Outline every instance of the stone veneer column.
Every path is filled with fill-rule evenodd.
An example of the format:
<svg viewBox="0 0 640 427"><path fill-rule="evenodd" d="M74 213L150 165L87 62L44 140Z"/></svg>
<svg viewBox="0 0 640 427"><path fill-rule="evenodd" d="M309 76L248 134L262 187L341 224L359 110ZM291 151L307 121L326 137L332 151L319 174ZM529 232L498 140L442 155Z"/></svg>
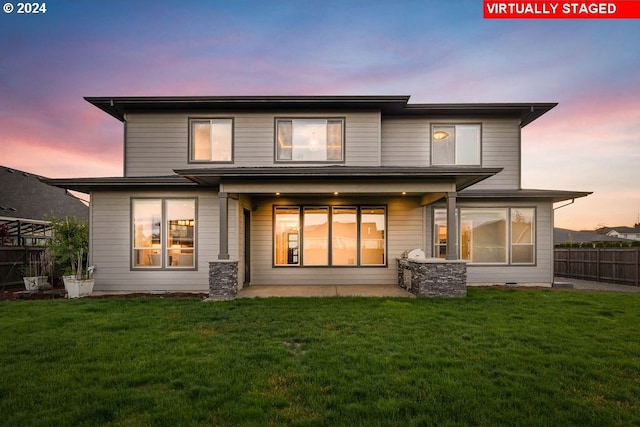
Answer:
<svg viewBox="0 0 640 427"><path fill-rule="evenodd" d="M236 297L238 290L238 261L219 260L209 263L209 295L208 300L213 301L230 300Z"/></svg>
<svg viewBox="0 0 640 427"><path fill-rule="evenodd" d="M399 285L417 296L430 297L438 296L451 297L466 297L467 293L466 287L467 279L467 266L465 261L461 261L437 259L429 259L416 261L405 259L398 259L399 279Z"/></svg>

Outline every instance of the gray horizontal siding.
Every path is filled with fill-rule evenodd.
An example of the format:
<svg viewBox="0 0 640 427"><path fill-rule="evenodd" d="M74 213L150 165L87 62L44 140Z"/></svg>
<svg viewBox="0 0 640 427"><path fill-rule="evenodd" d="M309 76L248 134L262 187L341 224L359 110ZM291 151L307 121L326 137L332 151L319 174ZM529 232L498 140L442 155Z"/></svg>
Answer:
<svg viewBox="0 0 640 427"><path fill-rule="evenodd" d="M283 112L278 114L236 113L209 115L198 111L197 114L127 114L125 154L125 176L136 176L168 175L181 168L216 167L216 163L188 163L188 117L234 117L234 166L242 167L279 165L285 167L286 163L274 163L274 126L276 117L322 117L324 114L304 114ZM376 166L380 164L380 117L378 112L362 113L332 112L327 116L336 117L345 117L345 165ZM228 168L229 163L220 165Z"/></svg>
<svg viewBox="0 0 640 427"><path fill-rule="evenodd" d="M428 119L383 119L381 129L382 140L381 144L382 150L382 165L387 166L426 166L430 165L430 123Z"/></svg>
<svg viewBox="0 0 640 427"><path fill-rule="evenodd" d="M421 247L423 239L423 210L417 200L409 199L371 199L367 201L348 199L335 200L307 199L277 199L260 201L252 213L252 284L259 285L351 284L391 284L397 282L397 271L396 260L405 250ZM349 206L354 205L387 205L388 226L387 235L387 251L388 267L328 268L298 267L283 267L273 268L272 263L273 258L272 211L274 202L280 205L316 205L320 204Z"/></svg>
<svg viewBox="0 0 640 427"><path fill-rule="evenodd" d="M208 262L217 258L218 250L218 199L215 193L204 191L191 191L187 192L94 192L91 196L91 261L96 267L95 277L96 281L95 291L150 291L159 290L182 291L197 291L206 292L208 288ZM198 197L197 246L197 271L144 271L140 270L134 271L130 270L131 248L130 201L132 197ZM232 247L237 251L237 244Z"/></svg>
<svg viewBox="0 0 640 427"><path fill-rule="evenodd" d="M516 189L520 188L520 157L521 153L520 148L520 129L518 120L500 119L502 120L487 120L483 121L482 129L483 133L482 148L482 165L489 168L498 167L503 168L503 171L496 175L473 186L472 189Z"/></svg>
<svg viewBox="0 0 640 427"><path fill-rule="evenodd" d="M504 169L499 174L473 186L474 189L515 189L520 188L520 130L518 120L505 119L463 120L449 120L443 119L433 120L426 118L387 118L382 121L381 140L382 165L389 166L430 166L430 129L432 124L453 123L482 123L482 167L499 167Z"/></svg>

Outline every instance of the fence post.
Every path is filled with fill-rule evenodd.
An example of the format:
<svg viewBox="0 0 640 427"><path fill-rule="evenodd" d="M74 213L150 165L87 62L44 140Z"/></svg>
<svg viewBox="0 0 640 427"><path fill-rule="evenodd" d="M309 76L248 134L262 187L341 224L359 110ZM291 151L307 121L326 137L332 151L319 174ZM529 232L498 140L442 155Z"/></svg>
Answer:
<svg viewBox="0 0 640 427"><path fill-rule="evenodd" d="M638 286L639 285L638 276L640 276L640 248L636 248L636 260L635 264L636 276L636 286Z"/></svg>
<svg viewBox="0 0 640 427"><path fill-rule="evenodd" d="M596 281L599 282L600 282L600 275L601 267L600 269L601 259L601 248L597 248L596 261Z"/></svg>

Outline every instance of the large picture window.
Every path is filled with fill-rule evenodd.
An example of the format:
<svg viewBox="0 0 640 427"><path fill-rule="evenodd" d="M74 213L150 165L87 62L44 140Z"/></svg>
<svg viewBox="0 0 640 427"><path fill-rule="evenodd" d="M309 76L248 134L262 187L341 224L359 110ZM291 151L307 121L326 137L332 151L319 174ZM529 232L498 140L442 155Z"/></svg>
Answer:
<svg viewBox="0 0 640 427"><path fill-rule="evenodd" d="M274 214L274 232L275 252L274 250L275 265L300 265L300 258L299 254L300 244L300 207L276 207Z"/></svg>
<svg viewBox="0 0 640 427"><path fill-rule="evenodd" d="M436 125L432 126L432 165L481 165L481 126L478 124L457 124L455 125Z"/></svg>
<svg viewBox="0 0 640 427"><path fill-rule="evenodd" d="M339 266L343 266L356 265L358 257L358 220L358 209L355 207L332 207L332 265Z"/></svg>
<svg viewBox="0 0 640 427"><path fill-rule="evenodd" d="M363 206L359 207L347 206L275 206L274 211L274 265L279 266L386 266L386 208L382 206Z"/></svg>
<svg viewBox="0 0 640 427"><path fill-rule="evenodd" d="M458 238L460 259L467 260L474 264L496 264L531 265L535 263L535 208L462 208L458 209L460 232ZM436 257L445 258L447 251L446 228L446 209L434 209L434 253Z"/></svg>
<svg viewBox="0 0 640 427"><path fill-rule="evenodd" d="M361 253L360 255L361 265L385 265L385 240L386 228L385 209L381 207L373 207L371 208L361 208L360 233L360 245Z"/></svg>
<svg viewBox="0 0 640 427"><path fill-rule="evenodd" d="M473 263L493 263L503 264L507 262L507 209L477 209L460 209L460 213L461 233L460 237L461 259L470 261Z"/></svg>
<svg viewBox="0 0 640 427"><path fill-rule="evenodd" d="M299 119L276 119L276 161L305 162L339 162L343 160L343 119L324 119L303 118Z"/></svg>
<svg viewBox="0 0 640 427"><path fill-rule="evenodd" d="M196 206L196 199L132 199L132 244L132 264L134 268L195 268L195 240L196 222L195 218Z"/></svg>
<svg viewBox="0 0 640 427"><path fill-rule="evenodd" d="M233 119L219 118L216 119L192 119L190 122L190 161L197 162L232 162Z"/></svg>

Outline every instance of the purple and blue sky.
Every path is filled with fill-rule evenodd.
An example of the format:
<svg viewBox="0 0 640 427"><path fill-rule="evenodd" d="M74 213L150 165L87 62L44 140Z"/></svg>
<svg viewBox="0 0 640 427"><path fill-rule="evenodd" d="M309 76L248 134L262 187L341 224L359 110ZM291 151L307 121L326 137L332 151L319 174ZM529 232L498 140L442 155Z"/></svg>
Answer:
<svg viewBox="0 0 640 427"><path fill-rule="evenodd" d="M592 229L599 225L633 225L640 213L640 20L484 20L481 0L426 1L352 0L169 1L165 0L49 0L45 15L0 14L0 164L50 177L121 176L123 124L82 100L84 96L224 95L410 95L412 103L486 102L559 102L559 106L522 130L523 187L588 191L594 194L556 212L556 227Z"/></svg>

